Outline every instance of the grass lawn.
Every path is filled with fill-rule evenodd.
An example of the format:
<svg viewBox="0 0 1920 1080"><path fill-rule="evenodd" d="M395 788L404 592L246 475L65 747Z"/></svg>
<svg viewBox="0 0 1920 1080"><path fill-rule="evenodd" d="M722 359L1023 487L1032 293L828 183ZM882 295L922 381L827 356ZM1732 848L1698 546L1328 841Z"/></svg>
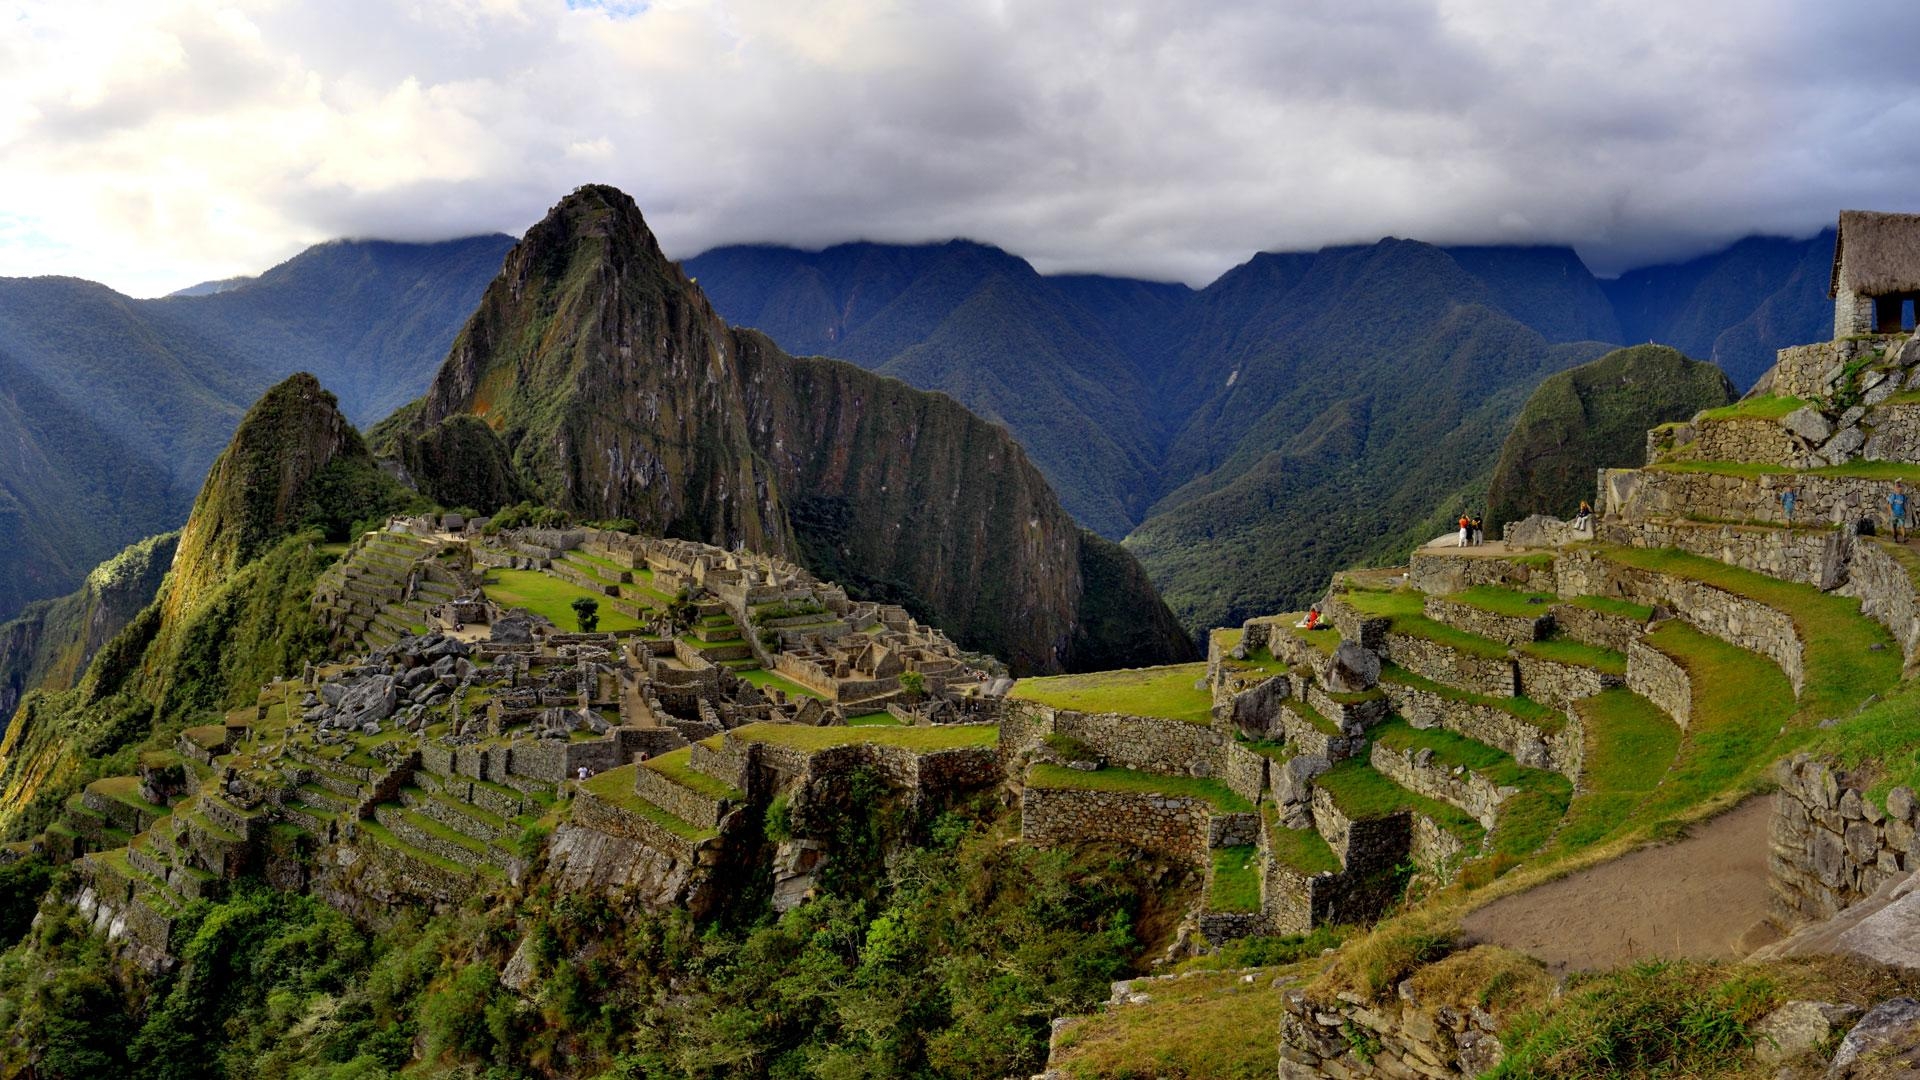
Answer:
<svg viewBox="0 0 1920 1080"><path fill-rule="evenodd" d="M1271 838L1274 858L1281 864L1309 876L1321 873L1340 871L1340 865L1337 857L1321 834L1315 828L1293 829L1280 825L1270 817L1268 833Z"/></svg>
<svg viewBox="0 0 1920 1080"><path fill-rule="evenodd" d="M1699 419L1710 421L1736 419L1779 419L1804 406L1806 402L1798 397L1767 395L1704 411L1700 414Z"/></svg>
<svg viewBox="0 0 1920 1080"><path fill-rule="evenodd" d="M803 750L817 750L857 743L897 746L922 752L969 747L991 747L997 744L998 728L992 725L947 725L924 727L883 727L879 726L847 727L813 727L795 724L757 723L732 730L731 735L747 741L768 743Z"/></svg>
<svg viewBox="0 0 1920 1080"><path fill-rule="evenodd" d="M607 597L556 577L537 571L496 569L488 571L485 588L488 597L504 606L522 608L550 620L564 632L577 630L577 617L569 605L578 597L589 597L599 602L599 631L617 631L639 629L643 623L613 608Z"/></svg>
<svg viewBox="0 0 1920 1080"><path fill-rule="evenodd" d="M1252 804L1217 781L1193 777L1164 775L1119 768L1106 768L1088 772L1047 764L1036 764L1030 768L1026 781L1027 787L1049 789L1084 790L1163 795L1192 798L1208 802L1220 813L1247 813L1253 810Z"/></svg>
<svg viewBox="0 0 1920 1080"><path fill-rule="evenodd" d="M1669 716L1648 700L1623 688L1614 688L1574 704L1583 725L1585 740L1582 792L1573 799L1556 842L1559 848L1578 849L1602 839L1624 827L1633 811L1665 777L1681 746L1682 733Z"/></svg>
<svg viewBox="0 0 1920 1080"><path fill-rule="evenodd" d="M1806 469L1795 469L1771 463L1706 461L1686 462L1663 462L1647 466L1651 470L1685 473L1702 473L1753 478L1783 475L1815 475L1867 480L1920 482L1920 465L1881 461L1855 460L1835 465Z"/></svg>
<svg viewBox="0 0 1920 1080"><path fill-rule="evenodd" d="M1740 783L1758 778L1767 767L1800 740L1796 733L1782 734L1795 712L1790 685L1778 667L1765 658L1712 637L1674 619L1648 635L1648 642L1686 669L1693 686L1693 714L1672 770L1636 815L1649 822L1680 811Z"/></svg>
<svg viewBox="0 0 1920 1080"><path fill-rule="evenodd" d="M1784 581L1673 549L1640 549L1608 548L1603 552L1610 561L1700 581L1788 613L1803 644L1806 677L1795 718L1806 725L1850 714L1870 696L1887 690L1899 681L1903 659L1888 630L1860 614L1860 601L1822 592L1811 586Z"/></svg>
<svg viewBox="0 0 1920 1080"><path fill-rule="evenodd" d="M1260 909L1260 884L1258 866L1258 848L1254 845L1236 845L1212 850L1212 873L1206 909L1217 912L1252 912Z"/></svg>
<svg viewBox="0 0 1920 1080"><path fill-rule="evenodd" d="M1328 736L1337 737L1343 735L1340 728L1311 705L1303 699L1290 697L1281 700L1281 707L1308 723L1317 731Z"/></svg>
<svg viewBox="0 0 1920 1080"><path fill-rule="evenodd" d="M691 747L687 746L649 759L641 767L654 771L679 785L715 799L743 801L745 794L720 779L696 771L690 767Z"/></svg>
<svg viewBox="0 0 1920 1080"><path fill-rule="evenodd" d="M617 582L621 574L638 573L630 567L622 565L609 558L593 555L581 550L574 550L568 554L571 559L591 564L597 570L612 572L612 581ZM596 576L607 577L605 573L597 573Z"/></svg>
<svg viewBox="0 0 1920 1080"><path fill-rule="evenodd" d="M1518 647L1521 653L1544 660L1593 669L1603 673L1624 676L1626 672L1627 660L1623 653L1563 637L1548 640L1525 643Z"/></svg>
<svg viewBox="0 0 1920 1080"><path fill-rule="evenodd" d="M1373 820L1405 810L1421 814L1472 847L1484 838L1485 830L1477 821L1458 808L1426 797L1402 787L1370 766L1363 755L1342 761L1314 780L1316 786L1325 790L1342 813L1355 820Z"/></svg>
<svg viewBox="0 0 1920 1080"><path fill-rule="evenodd" d="M170 812L168 807L149 802L140 793L138 776L113 776L96 780L87 785L88 789L106 797L133 807L152 817L167 816Z"/></svg>
<svg viewBox="0 0 1920 1080"><path fill-rule="evenodd" d="M684 839L697 842L717 835L716 831L701 828L674 815L638 795L634 789L637 766L632 764L603 771L579 785L583 790L608 803L625 810L639 814Z"/></svg>
<svg viewBox="0 0 1920 1080"><path fill-rule="evenodd" d="M791 697L800 697L826 700L826 696L763 668L750 669L733 672L740 678L762 689L779 689Z"/></svg>
<svg viewBox="0 0 1920 1080"><path fill-rule="evenodd" d="M1536 618L1546 615L1558 597L1551 593L1522 591L1480 584L1445 598L1498 615L1523 618Z"/></svg>
<svg viewBox="0 0 1920 1080"><path fill-rule="evenodd" d="M1138 984L1137 988L1150 994L1152 1003L1108 1009L1076 1021L1061 1037L1059 1050L1050 1064L1076 1080L1150 1076L1181 1080L1271 1080L1275 1065L1274 1038L1259 1035L1276 1031L1284 1010L1281 991L1271 988L1266 978L1243 984L1238 974L1229 972Z"/></svg>
<svg viewBox="0 0 1920 1080"><path fill-rule="evenodd" d="M1465 768L1503 787L1511 786L1521 789L1501 803L1494 832L1493 852L1518 858L1531 853L1545 844L1566 813L1573 793L1570 780L1558 773L1521 766L1506 752L1443 729L1416 729L1397 718L1376 729L1377 741L1397 751L1432 750L1435 762L1443 766Z"/></svg>
<svg viewBox="0 0 1920 1080"><path fill-rule="evenodd" d="M847 727L901 727L905 725L890 713L885 711L847 717Z"/></svg>
<svg viewBox="0 0 1920 1080"><path fill-rule="evenodd" d="M1350 589L1341 596L1354 609L1364 615L1389 619L1389 631L1435 642L1470 655L1491 659L1506 658L1509 650L1505 644L1428 618L1423 613L1424 595L1410 588L1390 591Z"/></svg>
<svg viewBox="0 0 1920 1080"><path fill-rule="evenodd" d="M1206 679L1205 663L1190 664L1022 679L1017 682L1010 696L1057 708L1094 713L1113 713L1211 723L1211 696L1207 690L1195 688L1195 683Z"/></svg>
<svg viewBox="0 0 1920 1080"><path fill-rule="evenodd" d="M1865 793L1884 807L1884 794L1894 786L1920 787L1920 680L1906 685L1858 715L1816 735L1807 750L1818 755L1835 757L1844 768L1852 769L1868 763L1877 764L1877 779Z"/></svg>

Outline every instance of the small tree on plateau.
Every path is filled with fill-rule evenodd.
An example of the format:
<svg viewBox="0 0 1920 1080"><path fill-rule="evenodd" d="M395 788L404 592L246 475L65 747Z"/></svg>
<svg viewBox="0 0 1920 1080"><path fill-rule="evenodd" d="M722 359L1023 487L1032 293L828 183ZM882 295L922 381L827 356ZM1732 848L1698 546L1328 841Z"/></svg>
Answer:
<svg viewBox="0 0 1920 1080"><path fill-rule="evenodd" d="M589 597L578 597L571 602L571 606L575 613L579 629L583 633L590 633L596 631L598 624L598 601Z"/></svg>

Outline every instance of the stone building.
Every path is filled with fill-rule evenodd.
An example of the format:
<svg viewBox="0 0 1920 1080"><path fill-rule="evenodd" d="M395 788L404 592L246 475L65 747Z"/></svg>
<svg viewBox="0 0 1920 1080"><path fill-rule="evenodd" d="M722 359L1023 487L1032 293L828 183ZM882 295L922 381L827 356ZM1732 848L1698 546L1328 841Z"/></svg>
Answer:
<svg viewBox="0 0 1920 1080"><path fill-rule="evenodd" d="M1862 334L1902 333L1904 304L1920 298L1920 214L1900 214L1864 211L1843 211L1839 218L1829 295L1835 302L1835 339Z"/></svg>

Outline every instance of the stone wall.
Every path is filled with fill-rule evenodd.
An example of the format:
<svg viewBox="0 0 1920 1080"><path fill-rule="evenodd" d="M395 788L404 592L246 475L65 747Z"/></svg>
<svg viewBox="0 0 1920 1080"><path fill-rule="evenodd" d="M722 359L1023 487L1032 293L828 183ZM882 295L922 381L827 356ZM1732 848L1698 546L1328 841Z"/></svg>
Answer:
<svg viewBox="0 0 1920 1080"><path fill-rule="evenodd" d="M1222 749L1218 779L1236 794L1252 802L1258 803L1266 791L1269 760L1266 756L1230 741Z"/></svg>
<svg viewBox="0 0 1920 1080"><path fill-rule="evenodd" d="M1885 525L1886 505L1883 497L1892 490L1893 482L1812 473L1747 476L1672 471L1608 469L1603 474L1601 492L1606 521L1641 521L1666 518L1772 525L1788 524L1779 495L1790 488L1797 492L1792 525L1820 525L1871 520Z"/></svg>
<svg viewBox="0 0 1920 1080"><path fill-rule="evenodd" d="M1569 716L1561 730L1549 733L1513 714L1491 705L1449 699L1433 692L1396 683L1382 683L1397 712L1416 728L1443 728L1507 752L1522 765L1559 772L1576 780L1582 765L1584 750L1582 728L1576 716Z"/></svg>
<svg viewBox="0 0 1920 1080"><path fill-rule="evenodd" d="M1629 689L1650 701L1668 715L1682 730L1690 726L1692 697L1690 676L1677 662L1644 642L1634 641L1629 644L1627 677L1626 684Z"/></svg>
<svg viewBox="0 0 1920 1080"><path fill-rule="evenodd" d="M1644 629L1644 624L1632 618L1606 613L1572 604L1561 604L1554 607L1555 621L1560 630L1575 640L1625 653L1629 642L1639 637Z"/></svg>
<svg viewBox="0 0 1920 1080"><path fill-rule="evenodd" d="M1364 875L1391 871L1406 859L1412 844L1412 815L1404 811L1374 819L1357 820L1348 817L1324 788L1316 787L1312 797L1312 810L1315 826L1334 851L1346 873Z"/></svg>
<svg viewBox="0 0 1920 1080"><path fill-rule="evenodd" d="M1209 806L1200 800L1157 794L1026 787L1022 796L1022 839L1040 846L1070 846L1106 840L1197 863L1207 859Z"/></svg>
<svg viewBox="0 0 1920 1080"><path fill-rule="evenodd" d="M1733 417L1719 420L1697 420L1690 425L1692 438L1671 447L1663 456L1667 461L1745 462L1784 465L1793 468L1811 468L1814 447L1785 428L1778 420L1746 417Z"/></svg>
<svg viewBox="0 0 1920 1080"><path fill-rule="evenodd" d="M1210 778L1222 774L1226 736L1212 726L1188 721L1110 713L1083 713L1070 710L1053 710L1053 732L1084 742L1108 764L1130 769Z"/></svg>
<svg viewBox="0 0 1920 1080"><path fill-rule="evenodd" d="M1428 618L1476 634L1512 645L1541 640L1548 636L1553 626L1548 605L1541 605L1537 614L1525 617L1498 614L1469 604L1453 601L1441 596L1430 595L1424 600L1423 611Z"/></svg>
<svg viewBox="0 0 1920 1080"><path fill-rule="evenodd" d="M1856 326L1848 319L1846 330L1836 326L1835 340L1798 346L1778 351L1768 391L1774 395L1808 398L1826 397L1832 393L1847 365L1876 351L1884 350L1899 338L1890 336L1856 336L1871 334L1871 300L1865 303L1866 322Z"/></svg>
<svg viewBox="0 0 1920 1080"><path fill-rule="evenodd" d="M1497 697L1512 697L1518 692L1514 662L1508 657L1482 657L1428 639L1405 634L1389 633L1386 637L1385 656L1399 666L1431 680L1474 693Z"/></svg>
<svg viewBox="0 0 1920 1080"><path fill-rule="evenodd" d="M1826 764L1802 754L1778 763L1774 774L1779 783L1770 824L1769 878L1779 912L1789 920L1820 921L1872 894L1886 882L1920 867L1914 848L1920 813L1912 790L1901 786L1888 794L1884 808L1867 799L1845 776Z"/></svg>
<svg viewBox="0 0 1920 1080"><path fill-rule="evenodd" d="M1371 750L1370 762L1374 769L1400 785L1421 795L1456 806L1473 817L1486 829L1494 829L1500 806L1510 794L1480 774L1465 770L1457 772L1430 760L1430 756L1414 750L1399 751L1375 742Z"/></svg>
<svg viewBox="0 0 1920 1080"><path fill-rule="evenodd" d="M1910 666L1920 657L1920 602L1913 573L1885 541L1863 537L1855 540L1847 582L1839 591L1841 595L1859 598L1862 602L1862 613L1887 627L1893 634Z"/></svg>
<svg viewBox="0 0 1920 1080"><path fill-rule="evenodd" d="M1920 462L1920 405L1908 403L1885 403L1870 409L1861 426L1869 430L1859 456L1865 459L1909 463Z"/></svg>
<svg viewBox="0 0 1920 1080"><path fill-rule="evenodd" d="M1346 995L1329 1002L1311 1000L1301 988L1285 991L1280 1033L1279 1080L1323 1080L1327 1077L1352 1078L1444 1078L1477 1076L1497 1065L1505 1052L1495 1033L1502 1020L1474 1006L1448 1004L1422 1005L1417 994L1408 989L1391 1001L1374 1005Z"/></svg>
<svg viewBox="0 0 1920 1080"><path fill-rule="evenodd" d="M1603 672L1594 668L1538 658L1523 653L1516 656L1520 693L1532 700L1564 711L1571 708L1573 702L1602 692L1606 689L1625 684L1624 676Z"/></svg>
<svg viewBox="0 0 1920 1080"><path fill-rule="evenodd" d="M1603 542L1642 548L1674 548L1784 580L1808 584L1826 591L1837 587L1847 580L1849 552L1854 545L1852 531L1828 527L1784 528L1682 521L1603 522L1599 531Z"/></svg>

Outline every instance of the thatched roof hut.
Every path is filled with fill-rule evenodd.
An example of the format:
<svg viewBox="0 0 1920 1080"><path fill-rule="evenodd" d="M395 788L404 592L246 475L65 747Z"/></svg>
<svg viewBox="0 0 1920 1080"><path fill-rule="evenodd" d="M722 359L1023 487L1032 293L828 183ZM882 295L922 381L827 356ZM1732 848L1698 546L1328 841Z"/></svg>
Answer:
<svg viewBox="0 0 1920 1080"><path fill-rule="evenodd" d="M1838 298L1844 278L1853 293L1866 297L1920 293L1920 215L1849 210L1840 214L1830 285L1829 298Z"/></svg>

